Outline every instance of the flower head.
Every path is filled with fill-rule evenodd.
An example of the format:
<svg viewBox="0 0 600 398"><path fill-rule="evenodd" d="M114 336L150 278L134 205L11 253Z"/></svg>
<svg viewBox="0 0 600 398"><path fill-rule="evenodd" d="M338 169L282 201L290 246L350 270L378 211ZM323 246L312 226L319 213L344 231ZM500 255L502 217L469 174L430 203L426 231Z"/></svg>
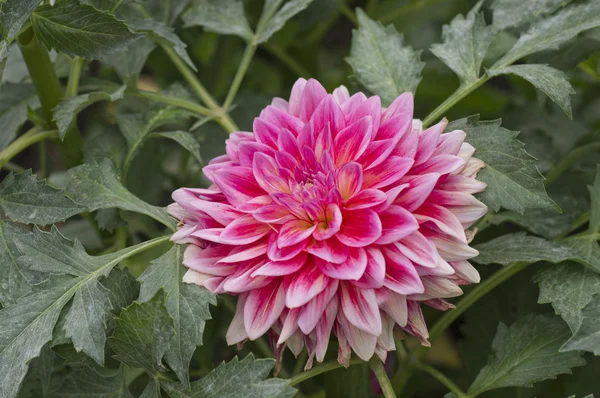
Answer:
<svg viewBox="0 0 600 398"><path fill-rule="evenodd" d="M404 93L385 109L377 96L367 98L362 92L351 96L344 86L329 94L317 81L300 79L294 84L289 101L277 98L254 121L253 132L234 132L226 142L226 154L214 159L202 171L213 184L207 189L183 188L174 192L170 213L182 221L173 241L188 244L183 261L189 269L183 280L200 285L215 293L238 295L237 311L226 336L229 345L255 339L266 333L280 354L287 345L296 355L306 346L311 360L324 358L332 329L339 341L339 362L347 364L352 350L365 361L376 353L383 359L394 347L393 332L396 328L418 337L425 345L429 334L421 311L421 303L444 311L453 306L443 299L462 294L459 284L479 282L479 275L467 260L479 254L468 245L473 233L465 230L486 213L487 207L472 196L486 187L474 178L484 162L472 157L475 149L464 141L465 132L458 130L443 134L446 119L423 131L419 120L413 120L413 94Z"/></svg>

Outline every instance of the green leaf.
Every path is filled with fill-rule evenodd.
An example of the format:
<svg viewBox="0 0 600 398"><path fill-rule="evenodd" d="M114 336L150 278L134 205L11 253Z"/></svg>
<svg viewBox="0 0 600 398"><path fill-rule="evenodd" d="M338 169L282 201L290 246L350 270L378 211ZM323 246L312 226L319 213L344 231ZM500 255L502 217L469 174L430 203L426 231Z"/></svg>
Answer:
<svg viewBox="0 0 600 398"><path fill-rule="evenodd" d="M40 1L38 0L7 0L1 5L0 18L0 25L2 26L4 35L3 34L4 39L11 41L18 35L22 27L27 21L35 8L39 5Z"/></svg>
<svg viewBox="0 0 600 398"><path fill-rule="evenodd" d="M150 266L138 279L141 283L140 302L144 303L149 301L163 288L166 295L166 308L174 323L175 332L169 344L169 348L165 356L166 361L175 372L183 384L188 384L189 377L188 372L189 364L196 347L202 344L202 339L205 322L210 319L209 304L216 305L215 297L205 288L183 282L183 275L187 270L182 263L182 246L176 245L161 257L153 261Z"/></svg>
<svg viewBox="0 0 600 398"><path fill-rule="evenodd" d="M257 33L258 38L257 43L259 44L268 41L271 36L282 28L288 20L308 7L314 0L291 0L286 2L281 9L277 10L282 2L281 0L270 1L265 2L264 11L258 26Z"/></svg>
<svg viewBox="0 0 600 398"><path fill-rule="evenodd" d="M593 185L589 187L591 202L590 217L589 228L588 230L593 233L600 233L600 164L597 167L597 173Z"/></svg>
<svg viewBox="0 0 600 398"><path fill-rule="evenodd" d="M125 188L117 178L113 164L110 160L106 159L100 162L87 163L68 170L69 184L67 190L68 194L77 203L85 207L90 211L109 208L116 208L145 214L173 229L176 222L169 216L164 208L153 206L139 199Z"/></svg>
<svg viewBox="0 0 600 398"><path fill-rule="evenodd" d="M26 83L16 83L4 82L0 88L0 127L3 133L0 136L0 149L4 148L14 139L18 129L27 119L27 111L28 107L35 108L39 107L39 101L35 89L32 84Z"/></svg>
<svg viewBox="0 0 600 398"><path fill-rule="evenodd" d="M281 379L266 379L274 365L275 361L271 359L255 359L251 353L240 361L237 357L230 361L222 364L200 380L191 383L191 389L189 390L171 385L163 385L173 398L181 398L185 397L196 398L219 398L223 397L234 398L292 398L297 390L289 386L287 380Z"/></svg>
<svg viewBox="0 0 600 398"><path fill-rule="evenodd" d="M600 3L596 1L590 1L586 3L573 5L560 11L551 17L544 19L532 24L529 30L525 33L521 35L515 46L496 63L492 68L500 66L505 66L517 60L526 56L540 51L557 49L559 45L573 38L581 32L595 27L600 26Z"/></svg>
<svg viewBox="0 0 600 398"><path fill-rule="evenodd" d="M487 70L487 73L491 76L495 76L512 73L521 77L527 80L537 88L541 90L545 93L555 102L560 106L570 119L572 119L572 114L570 98L575 92L568 80L567 76L563 72L546 65L525 64L523 65L516 65Z"/></svg>
<svg viewBox="0 0 600 398"><path fill-rule="evenodd" d="M486 25L483 13L479 12L482 3L481 1L468 13L466 18L460 14L455 17L449 25L444 25L442 34L443 44L435 44L431 46L431 52L440 59L457 74L462 84L469 84L479 79L481 66L489 46L494 38L494 33L492 27Z"/></svg>
<svg viewBox="0 0 600 398"><path fill-rule="evenodd" d="M591 37L580 36L563 44L559 51L548 51L535 54L528 58L529 62L537 64L547 64L557 69L565 71L569 71L576 68L578 64L586 60L600 48L600 41Z"/></svg>
<svg viewBox="0 0 600 398"><path fill-rule="evenodd" d="M543 183L544 179L537 169L534 158L525 151L524 144L515 139L518 133L501 127L501 120L479 122L479 115L451 122L446 130L450 131L456 129L464 130L467 134L466 141L476 148L475 156L485 162L486 167L478 173L478 179L488 184L486 190L478 196L484 203L496 211L502 207L522 213L526 210L538 208L557 211L561 209L548 197Z"/></svg>
<svg viewBox="0 0 600 398"><path fill-rule="evenodd" d="M129 44L126 50L118 53L107 56L103 56L99 58L101 62L105 63L113 67L123 82L130 84L135 87L135 84L145 64L150 53L156 48L156 44L148 37L142 37Z"/></svg>
<svg viewBox="0 0 600 398"><path fill-rule="evenodd" d="M85 210L82 206L78 205L64 195L63 190L54 188L43 180L39 180L29 170L18 174L10 173L0 184L0 205L8 217L14 221L29 224L47 225L62 221Z"/></svg>
<svg viewBox="0 0 600 398"><path fill-rule="evenodd" d="M353 31L353 35L350 56L345 60L352 66L356 78L362 85L375 94L380 96L384 105L388 105L403 92L410 91L414 93L421 79L421 71L425 65L420 60L420 51L415 51L411 47L403 45L403 36L391 25L385 27L380 23L371 19L361 10L357 9L357 16L359 23L359 28Z"/></svg>
<svg viewBox="0 0 600 398"><path fill-rule="evenodd" d="M561 351L573 351L582 350L592 352L596 355L600 355L600 295L596 295L583 309L581 313L582 318L580 327L577 331L566 343L561 349Z"/></svg>
<svg viewBox="0 0 600 398"><path fill-rule="evenodd" d="M160 398L162 397L161 392L160 383L155 380L157 379L151 379L149 383L146 386L139 398Z"/></svg>
<svg viewBox="0 0 600 398"><path fill-rule="evenodd" d="M115 323L115 331L109 339L110 346L116 353L115 358L132 367L145 369L153 374L162 371L166 371L162 361L169 348L169 344L175 332L172 319L167 311L164 302L164 295L161 291L150 300L144 303L135 302L121 312Z"/></svg>
<svg viewBox="0 0 600 398"><path fill-rule="evenodd" d="M93 92L68 98L62 101L53 109L54 117L58 127L61 140L63 139L68 129L81 111L94 103L101 101L105 101L114 102L123 98L126 86L122 86L112 93L100 92Z"/></svg>
<svg viewBox="0 0 600 398"><path fill-rule="evenodd" d="M476 379L468 390L469 396L475 396L489 390L514 386L521 386L528 387L539 381L554 378L560 374L571 374L571 368L585 365L585 361L578 352L564 353L559 352L559 348L570 336L569 328L560 318L550 315L527 316L507 328L503 323L499 324L497 333L492 344L492 355L487 364L480 372Z"/></svg>
<svg viewBox="0 0 600 398"><path fill-rule="evenodd" d="M16 303L17 299L31 292L31 288L27 280L25 273L22 269L18 256L18 251L13 240L19 235L26 234L29 232L9 222L0 221L0 302L4 307Z"/></svg>
<svg viewBox="0 0 600 398"><path fill-rule="evenodd" d="M202 26L208 31L229 35L236 35L246 40L251 40L254 34L247 21L244 11L244 6L242 0L195 0L192 6L183 14L182 18L186 27L197 26Z"/></svg>
<svg viewBox="0 0 600 398"><path fill-rule="evenodd" d="M535 0L531 1L513 0L495 0L492 5L493 13L493 24L499 31L511 27L516 27L535 20L545 15L550 14L573 0Z"/></svg>
<svg viewBox="0 0 600 398"><path fill-rule="evenodd" d="M538 283L539 287L539 303L551 303L557 315L561 316L569 326L574 334L579 328L582 322L582 310L592 299L594 295L600 293L600 274L591 270L590 268L577 264L569 262L542 269L535 277L534 281Z"/></svg>
<svg viewBox="0 0 600 398"><path fill-rule="evenodd" d="M200 144L192 134L186 131L173 131L171 132L162 132L152 133L149 137L161 138L159 137L170 139L176 142L192 154L199 164L204 164L200 152Z"/></svg>
<svg viewBox="0 0 600 398"><path fill-rule="evenodd" d="M586 234L577 235L563 240L562 243L572 248L578 254L578 259L582 260L584 264L588 264L596 271L600 272L600 247L597 242L599 238L598 235L586 233Z"/></svg>
<svg viewBox="0 0 600 398"><path fill-rule="evenodd" d="M126 24L116 19L113 15L100 11L89 5L80 4L77 0L66 0L59 2L54 6L46 5L38 7L31 16L31 22L38 39L46 47L68 55L72 57L77 56L94 59L124 51L131 42L139 38L129 30Z"/></svg>
<svg viewBox="0 0 600 398"><path fill-rule="evenodd" d="M192 70L197 71L197 68L190 58L186 50L187 45L174 33L174 29L160 22L150 19L128 21L128 25L135 33L145 33L155 41L159 43L173 48L178 55L188 64Z"/></svg>
<svg viewBox="0 0 600 398"><path fill-rule="evenodd" d="M100 398L130 398L132 396L127 388L127 382L124 365L117 369L94 368L85 366L71 371L67 380L56 393L56 397L67 398L87 398L91 397Z"/></svg>

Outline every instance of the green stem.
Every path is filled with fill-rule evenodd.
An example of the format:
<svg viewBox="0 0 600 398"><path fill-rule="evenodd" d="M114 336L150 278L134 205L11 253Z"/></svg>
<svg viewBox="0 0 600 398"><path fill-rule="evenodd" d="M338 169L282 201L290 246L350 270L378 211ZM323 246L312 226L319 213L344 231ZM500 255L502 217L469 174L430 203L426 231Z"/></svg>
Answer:
<svg viewBox="0 0 600 398"><path fill-rule="evenodd" d="M45 141L40 141L38 146L39 154L40 171L39 172L41 178L46 178L48 174L47 171L47 163L46 148Z"/></svg>
<svg viewBox="0 0 600 398"><path fill-rule="evenodd" d="M154 92L141 90L137 90L139 91L125 93L128 95L135 96L179 107L189 110L200 115L210 117L214 116L213 112L209 109L205 107L189 101L180 98L169 96Z"/></svg>
<svg viewBox="0 0 600 398"><path fill-rule="evenodd" d="M419 368L429 374L436 379L445 386L457 396L457 398L469 398L457 385L441 372L431 366L424 364L420 364Z"/></svg>
<svg viewBox="0 0 600 398"><path fill-rule="evenodd" d="M371 368L379 382L384 398L395 398L396 396L385 369L383 363L377 356L373 356L369 362Z"/></svg>
<svg viewBox="0 0 600 398"><path fill-rule="evenodd" d="M583 62L578 65L581 70L592 77L596 80L600 82L600 73L598 73L595 69L585 62Z"/></svg>
<svg viewBox="0 0 600 398"><path fill-rule="evenodd" d="M123 0L118 0L115 5L111 8L110 13L113 14L114 14L121 4L122 4Z"/></svg>
<svg viewBox="0 0 600 398"><path fill-rule="evenodd" d="M17 164L10 162L8 162L1 167L7 170L10 171L17 173L20 173L26 171L27 169Z"/></svg>
<svg viewBox="0 0 600 398"><path fill-rule="evenodd" d="M257 47L256 40L254 37L252 40L248 42L241 61L227 95L222 108L227 111L231 106L233 102L241 84L250 64Z"/></svg>
<svg viewBox="0 0 600 398"><path fill-rule="evenodd" d="M30 146L45 139L52 139L58 137L58 130L43 131L39 131L39 127L35 127L30 130L19 137L0 152L0 167L2 167L8 163L12 158Z"/></svg>
<svg viewBox="0 0 600 398"><path fill-rule="evenodd" d="M423 121L423 126L426 127L439 119L450 109L457 103L469 94L486 82L489 78L486 74L484 76L473 82L473 83L461 85L456 91L441 104L430 113Z"/></svg>
<svg viewBox="0 0 600 398"><path fill-rule="evenodd" d="M306 68L299 63L292 57L283 49L276 45L268 43L262 46L270 53L277 58L280 62L286 66L293 72L300 77L308 78L312 75Z"/></svg>
<svg viewBox="0 0 600 398"><path fill-rule="evenodd" d="M161 46L167 55L175 65L182 75L190 85L199 98L205 103L215 117L215 119L224 129L230 133L239 130L237 126L225 110L222 109L198 79L195 74L174 51L170 46Z"/></svg>
<svg viewBox="0 0 600 398"><path fill-rule="evenodd" d="M301 373L290 378L288 384L291 386L293 386L318 375L323 373L343 367L339 362L335 361L321 364ZM349 361L349 365L352 365L364 363L362 360L355 359Z"/></svg>
<svg viewBox="0 0 600 398"><path fill-rule="evenodd" d="M78 93L80 78L84 63L84 59L77 57L71 61L71 65L67 85L65 92L65 98L73 97L77 95Z"/></svg>
<svg viewBox="0 0 600 398"><path fill-rule="evenodd" d="M63 97L62 89L47 50L40 45L31 28L18 37L21 51L41 104L44 115L49 126L55 129L56 125L53 119L53 110ZM65 136L63 141L58 143L59 148L67 165L70 166L78 164L81 158L81 138L77 129L71 129Z"/></svg>
<svg viewBox="0 0 600 398"><path fill-rule="evenodd" d="M358 26L358 21L356 16L352 10L344 3L343 2L340 6L340 10L342 14L348 18L355 26Z"/></svg>
<svg viewBox="0 0 600 398"><path fill-rule="evenodd" d="M594 142L580 147L573 150L560 160L560 162L553 167L547 174L545 184L548 185L555 181L561 175L570 168L578 161L582 158L591 153L595 152L600 151L600 142Z"/></svg>
<svg viewBox="0 0 600 398"><path fill-rule="evenodd" d="M301 373L304 366L308 358L308 355L306 350L302 350L297 359L293 370L292 373L294 375Z"/></svg>

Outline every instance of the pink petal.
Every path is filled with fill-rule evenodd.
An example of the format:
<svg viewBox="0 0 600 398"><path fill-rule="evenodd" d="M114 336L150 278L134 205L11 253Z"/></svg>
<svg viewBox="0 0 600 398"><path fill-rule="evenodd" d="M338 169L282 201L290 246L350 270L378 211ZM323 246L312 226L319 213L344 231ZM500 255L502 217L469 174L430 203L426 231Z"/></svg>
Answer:
<svg viewBox="0 0 600 398"><path fill-rule="evenodd" d="M272 198L268 195L261 195L263 196L258 196L244 203L237 206L237 210L246 213L252 213L263 207L268 205L272 203Z"/></svg>
<svg viewBox="0 0 600 398"><path fill-rule="evenodd" d="M473 178L471 178L461 175L448 175L439 185L439 189L444 190L450 191L461 192L471 194L482 192L486 188L487 184L484 183Z"/></svg>
<svg viewBox="0 0 600 398"><path fill-rule="evenodd" d="M411 172L417 174L437 173L442 174L446 174L451 173L460 169L465 166L465 161L461 158L457 156L453 155L438 155L434 156L422 164L414 167Z"/></svg>
<svg viewBox="0 0 600 398"><path fill-rule="evenodd" d="M242 142L239 146L239 165L245 167L252 167L255 155L260 153L272 157L275 155L275 151L270 147L264 144L256 142Z"/></svg>
<svg viewBox="0 0 600 398"><path fill-rule="evenodd" d="M419 141L416 155L415 156L415 165L419 165L425 162L430 159L436 148L438 144L441 134L445 128L448 123L447 119L443 119L442 121L422 132L419 137Z"/></svg>
<svg viewBox="0 0 600 398"><path fill-rule="evenodd" d="M256 241L270 232L271 229L268 225L256 220L252 215L244 215L229 224L223 231L220 236L220 242L227 244L238 245L245 245Z"/></svg>
<svg viewBox="0 0 600 398"><path fill-rule="evenodd" d="M295 277L287 289L286 294L285 305L289 308L294 308L302 306L311 301L314 297L320 293L331 283L329 278L325 275L312 263L307 263L307 265L304 269L297 273Z"/></svg>
<svg viewBox="0 0 600 398"><path fill-rule="evenodd" d="M370 116L372 120L372 129L369 135L370 139L374 138L376 133L379 128L379 123L381 112L381 99L377 96L372 96L367 99L360 104L360 106L356 107L349 113L343 109L346 116L346 125L350 125L363 118L367 116Z"/></svg>
<svg viewBox="0 0 600 398"><path fill-rule="evenodd" d="M298 324L303 333L308 334L315 328L328 304L333 300L338 301L335 298L340 283L336 280L330 280L325 289L303 307L299 318L298 319Z"/></svg>
<svg viewBox="0 0 600 398"><path fill-rule="evenodd" d="M342 218L342 214L340 208L336 204L332 203L327 206L325 213L325 221L319 223L317 227L313 233L313 237L317 240L325 240L330 238L334 235L340 230L341 226Z"/></svg>
<svg viewBox="0 0 600 398"><path fill-rule="evenodd" d="M229 204L216 202L207 201L199 199L195 199L190 202L190 205L196 209L201 211L205 213L216 221L222 225L227 225L242 215L242 213Z"/></svg>
<svg viewBox="0 0 600 398"><path fill-rule="evenodd" d="M409 187L402 191L395 200L394 203L400 205L408 211L412 212L425 202L437 183L441 175L437 173L430 173L432 174L427 174L415 176L408 176L402 181L409 184Z"/></svg>
<svg viewBox="0 0 600 398"><path fill-rule="evenodd" d="M406 296L386 289L385 292L385 298L384 302L379 307L388 314L398 325L402 327L406 326L407 322L408 315L407 304Z"/></svg>
<svg viewBox="0 0 600 398"><path fill-rule="evenodd" d="M284 129L280 131L278 138L278 147L282 150L294 157L296 159L300 159L301 155L297 143L296 138L288 129Z"/></svg>
<svg viewBox="0 0 600 398"><path fill-rule="evenodd" d="M435 245L441 257L445 260L450 262L455 261L467 260L476 256L480 253L475 249L470 247L465 243L442 233L426 229L424 228L422 232L426 238L430 239Z"/></svg>
<svg viewBox="0 0 600 398"><path fill-rule="evenodd" d="M337 187L343 199L346 200L350 198L354 195L361 189L363 178L362 167L357 162L348 162L338 169L336 173L336 181Z"/></svg>
<svg viewBox="0 0 600 398"><path fill-rule="evenodd" d="M388 139L384 140L373 141L368 144L366 149L357 161L362 165L365 170L370 169L380 164L386 160L391 154L394 150L397 143L395 139Z"/></svg>
<svg viewBox="0 0 600 398"><path fill-rule="evenodd" d="M345 317L343 312L338 310L337 320L340 325L340 327L343 331L343 335L337 333L340 346L340 351L338 355L338 361L343 364L346 359L342 358L343 349L346 339L357 356L367 362L372 357L375 350L377 340L377 336L363 331L350 323Z"/></svg>
<svg viewBox="0 0 600 398"><path fill-rule="evenodd" d="M459 130L455 130L441 135L439 141L438 145L433 154L433 156L441 154L446 154L457 155L466 136L466 132Z"/></svg>
<svg viewBox="0 0 600 398"><path fill-rule="evenodd" d="M367 255L365 250L361 248L351 248L348 259L343 263L339 264L331 263L324 261L317 261L317 265L325 275L335 279L346 280L359 280L363 275L367 266Z"/></svg>
<svg viewBox="0 0 600 398"><path fill-rule="evenodd" d="M248 295L244 310L244 325L250 340L255 340L267 332L280 315L284 308L285 300L285 295L282 283L275 282L270 285L263 288L251 291Z"/></svg>
<svg viewBox="0 0 600 398"><path fill-rule="evenodd" d="M309 79L306 84L302 93L300 105L299 116L302 121L307 122L310 120L317 107L321 102L327 95L326 91L323 87L317 80L313 79Z"/></svg>
<svg viewBox="0 0 600 398"><path fill-rule="evenodd" d="M403 255L393 246L387 246L382 250L386 261L386 277L384 282L384 286L391 290L404 295L423 293L424 289L421 279L411 261Z"/></svg>
<svg viewBox="0 0 600 398"><path fill-rule="evenodd" d="M264 241L254 243L247 246L237 246L233 248L227 256L217 261L221 264L226 264L233 263L250 260L263 255L267 252L267 240L262 240Z"/></svg>
<svg viewBox="0 0 600 398"><path fill-rule="evenodd" d="M353 210L369 208L379 205L387 200L387 195L382 191L374 189L367 189L359 192L346 201L344 207L347 209L355 209Z"/></svg>
<svg viewBox="0 0 600 398"><path fill-rule="evenodd" d="M341 307L345 316L350 323L360 329L376 336L381 334L381 319L374 290L370 289L362 289L358 288L351 283L345 282L341 282L340 291L340 301Z"/></svg>
<svg viewBox="0 0 600 398"><path fill-rule="evenodd" d="M382 124L377 132L376 137L377 140L393 140L394 143L397 143L406 133L410 132L412 124L412 114L404 113L393 117L388 120Z"/></svg>
<svg viewBox="0 0 600 398"><path fill-rule="evenodd" d="M454 269L456 273L456 276L469 283L480 283L480 276L477 270L466 260L451 262L450 264Z"/></svg>
<svg viewBox="0 0 600 398"><path fill-rule="evenodd" d="M360 279L354 283L356 287L370 289L383 287L386 270L386 266L385 259L380 249L373 247L366 248L367 260L367 265L364 273Z"/></svg>
<svg viewBox="0 0 600 398"><path fill-rule="evenodd" d="M237 265L217 264L217 262L229 254L231 247L222 245L212 246L203 249L195 245L189 245L184 252L183 264L188 267L198 272L218 276L229 276L235 269Z"/></svg>
<svg viewBox="0 0 600 398"><path fill-rule="evenodd" d="M238 298L235 314L230 324L226 334L226 340L228 345L233 345L241 342L247 339L248 336L244 327L244 312L245 304L248 294L241 294Z"/></svg>
<svg viewBox="0 0 600 398"><path fill-rule="evenodd" d="M418 302L411 300L407 300L408 314L408 322L405 328L406 331L416 336L420 340L422 345L426 346L430 346L430 344L427 340L429 336L426 323L423 316L420 306Z"/></svg>
<svg viewBox="0 0 600 398"><path fill-rule="evenodd" d="M273 261L285 261L290 259L296 256L306 248L308 241L303 241L295 245L283 248L278 248L277 243L278 233L273 233L269 235L267 253L269 259Z"/></svg>
<svg viewBox="0 0 600 398"><path fill-rule="evenodd" d="M419 226L414 216L410 212L399 206L393 205L379 215L382 226L382 235L376 242L377 244L384 245L396 242L418 230Z"/></svg>
<svg viewBox="0 0 600 398"><path fill-rule="evenodd" d="M297 117L299 116L302 102L302 94L304 90L307 83L306 79L300 77L294 84L291 91L289 102L289 112L293 115Z"/></svg>
<svg viewBox="0 0 600 398"><path fill-rule="evenodd" d="M278 223L283 220L291 216L289 211L285 206L278 205L272 204L274 205L268 205L260 208L252 214L254 218L264 223Z"/></svg>
<svg viewBox="0 0 600 398"><path fill-rule="evenodd" d="M348 162L358 159L366 150L371 138L372 122L371 116L367 116L352 124L342 130L335 136L334 145L335 163L338 167Z"/></svg>
<svg viewBox="0 0 600 398"><path fill-rule="evenodd" d="M206 229L198 230L189 235L200 239L210 241L208 242L221 243L220 237L224 230L224 228L210 228Z"/></svg>
<svg viewBox="0 0 600 398"><path fill-rule="evenodd" d="M253 175L258 185L268 193L281 192L285 192L289 190L289 187L284 182L277 184L278 180L270 179L269 177L279 177L279 168L273 158L263 153L257 153L254 157L252 167Z"/></svg>
<svg viewBox="0 0 600 398"><path fill-rule="evenodd" d="M386 200L382 203L374 208L374 210L379 213L384 211L391 206L401 192L408 188L409 184L402 184L390 189L385 192L386 196Z"/></svg>
<svg viewBox="0 0 600 398"><path fill-rule="evenodd" d="M382 225L378 215L373 211L369 209L349 210L345 209L342 214L343 219L341 229L335 236L344 244L351 247L362 247L367 246L373 243L381 236L382 230Z"/></svg>
<svg viewBox="0 0 600 398"><path fill-rule="evenodd" d="M322 362L326 353L332 328L337 316L338 308L338 301L336 297L330 301L319 322L316 327L316 345L315 349L317 361Z"/></svg>
<svg viewBox="0 0 600 398"><path fill-rule="evenodd" d="M363 189L370 188L380 188L388 186L402 178L406 174L413 164L413 159L394 156L390 156L386 161L375 167L368 170L363 171Z"/></svg>
<svg viewBox="0 0 600 398"><path fill-rule="evenodd" d="M303 220L292 220L287 222L281 227L277 241L278 247L283 248L295 245L308 238L313 232L316 229L317 225Z"/></svg>
<svg viewBox="0 0 600 398"><path fill-rule="evenodd" d="M302 252L291 259L283 261L272 261L268 262L257 269L251 274L254 277L261 275L266 276L280 276L289 275L294 273L300 270L304 265L307 259L308 255L306 252Z"/></svg>
<svg viewBox="0 0 600 398"><path fill-rule="evenodd" d="M390 119L391 117L403 114L410 115L411 120L412 118L414 107L414 95L410 92L405 92L395 99L390 105L383 113L382 118L382 123Z"/></svg>
<svg viewBox="0 0 600 398"><path fill-rule="evenodd" d="M297 320L300 314L300 308L294 308L289 310L285 318L277 344L282 344L291 337L298 328Z"/></svg>
<svg viewBox="0 0 600 398"><path fill-rule="evenodd" d="M335 137L338 132L343 129L345 123L344 114L332 95L327 95L320 103L311 117L309 124L315 138L317 134L329 125L331 131L332 137Z"/></svg>
<svg viewBox="0 0 600 398"><path fill-rule="evenodd" d="M301 120L284 111L272 106L267 106L261 113L260 117L268 122L272 123L274 125L278 126L282 129L286 129L291 131L296 137L304 125L304 124Z"/></svg>
<svg viewBox="0 0 600 398"><path fill-rule="evenodd" d="M248 262L248 263L238 267L234 273L226 278L223 285L224 290L229 293L241 293L261 288L268 285L273 279L263 276L252 277L252 273L262 265L262 261L256 261L254 262Z"/></svg>
<svg viewBox="0 0 600 398"><path fill-rule="evenodd" d="M237 206L254 198L254 197L264 195L265 192L261 188L256 182L251 168L241 167L232 167L230 168L220 170L215 173L215 183L221 190L228 200L233 206Z"/></svg>
<svg viewBox="0 0 600 398"><path fill-rule="evenodd" d="M435 245L426 238L418 231L406 237L401 241L395 243L396 248L404 255L414 262L422 266L432 268L436 267L438 254Z"/></svg>
<svg viewBox="0 0 600 398"><path fill-rule="evenodd" d="M343 244L336 238L334 237L321 241L313 240L306 250L311 254L319 258L329 262L340 263L345 262L349 255L349 248Z"/></svg>
<svg viewBox="0 0 600 398"><path fill-rule="evenodd" d="M316 137L314 147L314 149L317 160L320 160L325 152L329 152L333 147L333 141L331 131L330 124L327 124L320 132Z"/></svg>
<svg viewBox="0 0 600 398"><path fill-rule="evenodd" d="M431 222L432 223L443 232L457 239L466 243L466 238L463 227L460 222L452 212L446 208L435 204L426 203L416 210L414 214L419 223Z"/></svg>

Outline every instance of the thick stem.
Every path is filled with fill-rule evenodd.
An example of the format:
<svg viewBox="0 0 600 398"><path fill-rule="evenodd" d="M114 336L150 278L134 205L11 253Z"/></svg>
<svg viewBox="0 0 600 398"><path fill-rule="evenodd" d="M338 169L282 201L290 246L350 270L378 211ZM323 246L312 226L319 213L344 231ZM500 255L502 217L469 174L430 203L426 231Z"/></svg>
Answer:
<svg viewBox="0 0 600 398"><path fill-rule="evenodd" d="M384 398L395 398L396 396L385 369L383 364L377 356L373 356L369 362L371 368L379 382Z"/></svg>
<svg viewBox="0 0 600 398"><path fill-rule="evenodd" d="M35 127L34 128L20 136L0 152L0 167L2 167L10 161L15 156L30 146L45 139L50 139L57 138L58 134L58 130L43 131L39 131L39 128Z"/></svg>
<svg viewBox="0 0 600 398"><path fill-rule="evenodd" d="M228 111L232 104L238 91L256 50L257 46L254 39L253 39L247 43L246 48L239 66L225 100L222 108L226 111Z"/></svg>
<svg viewBox="0 0 600 398"><path fill-rule="evenodd" d="M436 379L445 386L457 396L457 398L468 398L468 396L452 381L446 376L442 373L436 369L428 365L420 364L419 368L429 374Z"/></svg>
<svg viewBox="0 0 600 398"><path fill-rule="evenodd" d="M215 120L227 131L231 133L232 132L240 130L231 118L226 111L222 109L198 79L195 74L174 51L171 47L166 46L162 46L163 49L198 96L207 106L215 117Z"/></svg>
<svg viewBox="0 0 600 398"><path fill-rule="evenodd" d="M316 366L311 369L296 375L289 380L288 385L293 386L318 375L323 373L343 367L338 361L325 363ZM355 359L349 361L349 365L352 365L364 363L362 360Z"/></svg>
<svg viewBox="0 0 600 398"><path fill-rule="evenodd" d="M34 34L32 29L27 29L18 39L21 51L41 104L45 118L49 126L55 128L56 124L53 120L53 110L63 97L62 89L47 50L41 46ZM63 141L57 143L67 166L72 166L78 164L81 158L81 138L77 130L67 132Z"/></svg>
<svg viewBox="0 0 600 398"><path fill-rule="evenodd" d="M65 98L76 96L78 93L80 78L84 63L84 59L80 58L76 58L71 61L71 66L67 86L65 92Z"/></svg>

